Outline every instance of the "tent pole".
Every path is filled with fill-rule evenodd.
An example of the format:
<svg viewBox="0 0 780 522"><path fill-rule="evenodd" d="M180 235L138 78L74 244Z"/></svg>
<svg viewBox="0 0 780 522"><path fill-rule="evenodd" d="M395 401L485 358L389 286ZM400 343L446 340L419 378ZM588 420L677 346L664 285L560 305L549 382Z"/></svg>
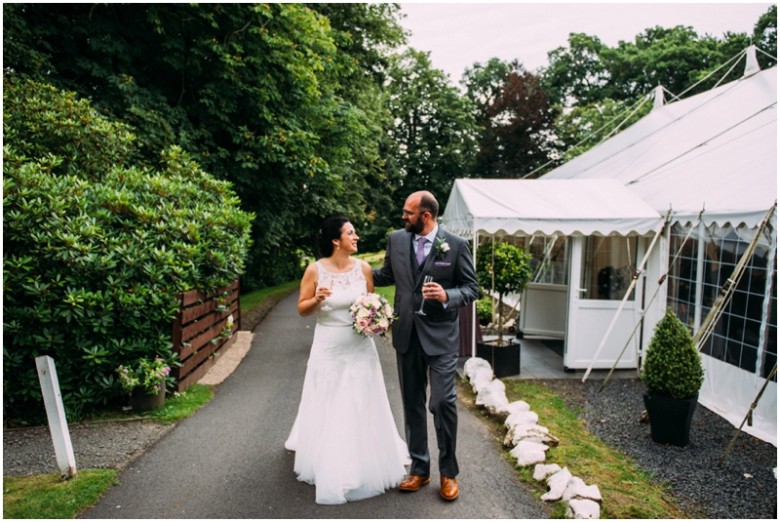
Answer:
<svg viewBox="0 0 780 522"><path fill-rule="evenodd" d="M693 343L700 352L705 342L714 329L723 312L725 306L730 300L758 243L760 236L768 224L776 209L777 202L776 200L772 207L768 210L757 231L744 253L743 253L734 270L721 289L719 294L712 306L701 327L693 337Z"/></svg>
<svg viewBox="0 0 780 522"><path fill-rule="evenodd" d="M476 358L476 330L479 326L477 319L477 307L475 302L472 309L472 326L471 337L472 335L471 344L471 356ZM478 231L474 230L473 233L473 255L472 257L475 271L476 271L477 261Z"/></svg>
<svg viewBox="0 0 780 522"><path fill-rule="evenodd" d="M650 245L641 262L634 272L631 282L606 332L605 333L599 346L581 381L584 383L587 379L595 362L606 343L607 339L615 325L620 314L636 284L640 273L643 271L649 257L658 239L665 229L671 214L671 208L667 213L662 225L656 233Z"/></svg>
<svg viewBox="0 0 780 522"><path fill-rule="evenodd" d="M732 449L734 444L735 443L745 424L752 416L752 414L764 392L768 384L777 372L777 363L775 363L773 368L765 380L765 381L751 405L748 412L737 430L731 440L719 461L717 465L721 466Z"/></svg>

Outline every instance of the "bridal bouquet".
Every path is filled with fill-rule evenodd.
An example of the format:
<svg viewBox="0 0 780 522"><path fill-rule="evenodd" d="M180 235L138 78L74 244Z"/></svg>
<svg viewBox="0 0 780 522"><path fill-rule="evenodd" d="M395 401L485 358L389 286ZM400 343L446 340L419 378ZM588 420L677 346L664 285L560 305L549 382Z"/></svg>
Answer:
<svg viewBox="0 0 780 522"><path fill-rule="evenodd" d="M350 307L350 313L353 320L353 328L356 332L366 336L383 335L387 332L393 320L393 310L389 303L383 296L373 293L371 293L358 297Z"/></svg>

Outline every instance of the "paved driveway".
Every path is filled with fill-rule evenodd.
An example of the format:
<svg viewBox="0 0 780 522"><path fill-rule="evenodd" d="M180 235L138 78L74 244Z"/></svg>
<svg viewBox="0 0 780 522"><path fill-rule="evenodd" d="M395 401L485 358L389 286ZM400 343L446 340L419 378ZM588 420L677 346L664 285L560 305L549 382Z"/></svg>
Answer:
<svg viewBox="0 0 780 522"><path fill-rule="evenodd" d="M410 495L394 489L381 496L337 506L320 506L314 503L315 487L297 481L293 472L294 454L284 449L283 445L296 415L315 319L299 317L296 312L297 293L279 303L256 329L251 349L233 374L217 387L214 399L192 417L181 422L155 445L121 472L118 485L109 490L96 506L82 514L81 518L251 518L256 519L291 518L447 518L549 518L549 512L542 502L534 498L517 479L483 423L464 408L460 407L458 451L460 466L461 497L449 504L438 497L438 478L434 465L432 485ZM393 411L401 433L402 417L394 351L386 340L379 339L378 347ZM432 462L436 461L435 437L431 442Z"/></svg>

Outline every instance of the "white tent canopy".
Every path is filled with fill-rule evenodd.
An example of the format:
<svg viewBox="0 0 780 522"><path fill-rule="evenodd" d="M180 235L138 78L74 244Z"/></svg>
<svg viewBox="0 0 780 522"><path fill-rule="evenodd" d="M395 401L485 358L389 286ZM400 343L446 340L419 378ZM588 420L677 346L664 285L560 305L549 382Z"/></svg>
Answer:
<svg viewBox="0 0 780 522"><path fill-rule="evenodd" d="M684 222L693 220L704 209L703 218L706 224L756 227L777 197L777 68L773 67L687 99L658 107L645 117L624 131L545 175L544 180L583 179L617 179L661 214L672 208L676 220Z"/></svg>
<svg viewBox="0 0 780 522"><path fill-rule="evenodd" d="M646 203L616 180L525 180L457 179L450 194L441 223L447 230L465 237L471 237L476 233L484 235L529 235L538 234L550 236L557 234L569 236L648 234L658 229L662 222L661 216Z"/></svg>

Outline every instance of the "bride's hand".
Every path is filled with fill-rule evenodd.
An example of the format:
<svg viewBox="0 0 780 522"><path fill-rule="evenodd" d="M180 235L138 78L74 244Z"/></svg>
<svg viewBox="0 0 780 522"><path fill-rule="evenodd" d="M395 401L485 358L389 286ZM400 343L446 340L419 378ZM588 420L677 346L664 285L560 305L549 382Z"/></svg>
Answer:
<svg viewBox="0 0 780 522"><path fill-rule="evenodd" d="M318 287L315 292L315 297L318 302L322 302L323 301L332 295L332 290L328 288L324 287Z"/></svg>

